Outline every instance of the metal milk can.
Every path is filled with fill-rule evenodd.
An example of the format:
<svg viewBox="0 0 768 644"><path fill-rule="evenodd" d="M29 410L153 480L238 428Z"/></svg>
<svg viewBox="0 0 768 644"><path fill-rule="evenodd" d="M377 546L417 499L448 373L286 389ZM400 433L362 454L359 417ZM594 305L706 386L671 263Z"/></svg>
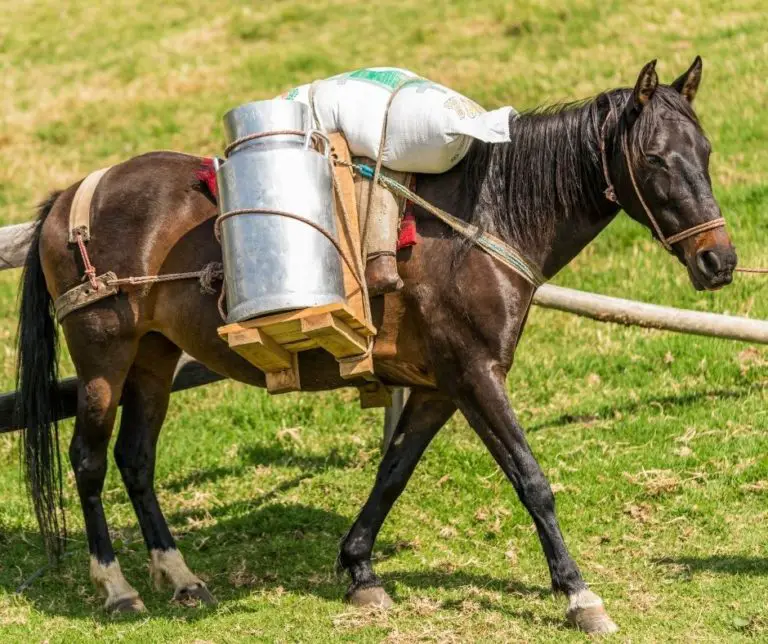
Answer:
<svg viewBox="0 0 768 644"><path fill-rule="evenodd" d="M221 241L226 282L227 324L275 312L325 305L344 301L344 290L340 257L335 247L317 227L338 241L333 204L332 165L329 159L330 146L326 137L312 129L308 106L297 102L280 100L249 102L230 111L224 116L228 158L217 166ZM325 144L322 153L313 148L313 143L319 140ZM286 131L290 133L251 138L264 133ZM307 219L311 224L290 217Z"/></svg>

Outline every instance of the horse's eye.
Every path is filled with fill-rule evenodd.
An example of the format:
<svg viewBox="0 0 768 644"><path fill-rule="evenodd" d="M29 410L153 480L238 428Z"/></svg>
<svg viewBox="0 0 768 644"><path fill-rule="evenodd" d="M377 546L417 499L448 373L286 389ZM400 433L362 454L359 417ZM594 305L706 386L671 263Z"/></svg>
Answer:
<svg viewBox="0 0 768 644"><path fill-rule="evenodd" d="M656 155L647 155L647 162L651 165L655 167L661 168L666 166L665 161L660 157Z"/></svg>

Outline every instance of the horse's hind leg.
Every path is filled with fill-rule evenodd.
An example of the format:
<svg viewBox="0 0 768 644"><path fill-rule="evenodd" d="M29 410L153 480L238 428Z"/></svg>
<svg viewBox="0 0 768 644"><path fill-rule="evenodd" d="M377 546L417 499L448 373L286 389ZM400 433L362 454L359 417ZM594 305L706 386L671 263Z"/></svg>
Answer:
<svg viewBox="0 0 768 644"><path fill-rule="evenodd" d="M106 351L103 346L88 343L85 334L68 334L68 344L79 375L77 412L74 432L69 451L82 508L91 558L90 575L93 582L106 597L104 608L109 611L133 612L144 610L144 606L137 592L124 578L112 547L101 497L107 468L107 451L125 378L135 353L135 340L111 340Z"/></svg>
<svg viewBox="0 0 768 644"><path fill-rule="evenodd" d="M375 539L388 513L405 487L424 451L434 436L456 410L455 404L435 393L414 391L409 398L388 448L380 464L376 480L368 499L349 532L342 541L337 565L349 571L352 582L346 598L353 604L389 607L392 603L372 568L371 557Z"/></svg>
<svg viewBox="0 0 768 644"><path fill-rule="evenodd" d="M215 604L215 600L202 581L189 570L179 552L160 508L154 487L154 478L157 440L167 412L173 376L181 351L176 346L159 334L149 334L142 338L136 358L126 380L123 391L123 411L120 429L114 450L115 458L138 519L151 558L150 569L157 588L167 581L174 587L174 600L183 602L200 600L208 604Z"/></svg>

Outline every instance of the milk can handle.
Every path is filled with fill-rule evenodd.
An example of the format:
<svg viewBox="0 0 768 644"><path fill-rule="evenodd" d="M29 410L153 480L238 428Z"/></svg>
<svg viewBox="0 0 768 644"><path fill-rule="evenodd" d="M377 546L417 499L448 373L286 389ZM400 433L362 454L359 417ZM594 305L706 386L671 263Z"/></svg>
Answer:
<svg viewBox="0 0 768 644"><path fill-rule="evenodd" d="M304 144L304 149L309 149L314 139L320 139L323 143L323 151L322 153L325 158L329 158L331 149L331 144L329 138L322 131L315 129L309 129L306 134Z"/></svg>

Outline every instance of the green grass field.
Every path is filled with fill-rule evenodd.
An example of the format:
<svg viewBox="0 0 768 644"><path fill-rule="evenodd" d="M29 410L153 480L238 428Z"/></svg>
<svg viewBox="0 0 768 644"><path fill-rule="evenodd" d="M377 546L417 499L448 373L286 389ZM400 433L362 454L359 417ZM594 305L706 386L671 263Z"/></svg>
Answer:
<svg viewBox="0 0 768 644"><path fill-rule="evenodd" d="M92 170L148 150L167 148L204 154L221 153L220 116L228 107L341 71L378 64L408 67L471 96L489 108L509 103L519 108L589 96L604 88L632 84L643 63L658 57L661 79L669 83L701 53L705 73L696 106L714 147L712 171L716 192L744 264L766 264L768 188L768 13L760 0L621 3L592 0L440 2L436 0L363 2L181 2L0 0L0 224L27 221L47 191L68 185ZM160 443L157 481L162 504L187 560L221 601L216 609L186 609L169 603L170 593L152 590L139 529L115 467L110 468L104 499L122 569L146 602L149 613L128 619L107 617L87 577L88 559L72 475L66 476L73 544L61 568L38 579L20 596L14 591L45 562L19 475L16 436L0 436L0 642L471 641L579 641L587 638L563 625L563 599L551 595L546 567L531 522L491 458L460 416L437 437L383 530L376 551L378 570L398 606L387 614L352 610L341 602L347 581L333 574L337 545L368 493L378 463L382 413L359 411L355 392L277 397L230 382L175 395ZM509 384L510 396L556 493L561 523L573 555L629 642L768 639L768 374L768 350L743 344L604 325L554 312L533 310ZM622 216L555 281L572 287L701 310L768 318L765 279L743 276L722 293L696 293L681 268L638 226ZM1 389L12 390L18 271L0 272Z"/></svg>

